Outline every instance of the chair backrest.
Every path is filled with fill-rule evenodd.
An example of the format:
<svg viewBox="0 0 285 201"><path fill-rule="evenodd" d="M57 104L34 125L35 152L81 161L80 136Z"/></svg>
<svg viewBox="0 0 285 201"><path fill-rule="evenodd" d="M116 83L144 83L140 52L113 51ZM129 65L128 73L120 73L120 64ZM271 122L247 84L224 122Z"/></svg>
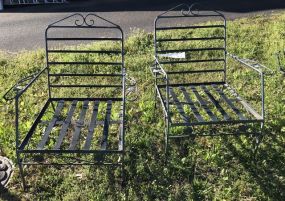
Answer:
<svg viewBox="0 0 285 201"><path fill-rule="evenodd" d="M45 36L46 44L46 58L48 70L48 76L49 94L51 98L112 98L123 95L124 85L124 76L125 72L124 65L124 38L122 30L119 26L95 14L88 14L84 16L80 14L74 14L52 24L47 27Z"/></svg>
<svg viewBox="0 0 285 201"><path fill-rule="evenodd" d="M185 4L181 4L159 15L155 20L155 35L154 39L155 51L155 56L167 72L167 73L174 78L169 80L173 83L181 82L181 79L185 83L196 83L213 82L222 83L226 81L226 20L222 13L215 11L208 11L198 10L197 4L189 6Z"/></svg>

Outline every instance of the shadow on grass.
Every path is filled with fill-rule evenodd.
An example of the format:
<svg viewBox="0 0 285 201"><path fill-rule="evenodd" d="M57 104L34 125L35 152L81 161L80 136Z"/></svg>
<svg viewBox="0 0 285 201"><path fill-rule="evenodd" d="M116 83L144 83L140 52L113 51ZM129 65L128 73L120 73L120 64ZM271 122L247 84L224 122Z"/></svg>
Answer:
<svg viewBox="0 0 285 201"><path fill-rule="evenodd" d="M251 175L251 179L255 181L260 187L264 193L267 197L273 200L285 200L285 179L285 168L284 164L285 158L281 155L282 151L277 149L285 149L279 146L283 144L278 139L271 136L273 135L268 135L263 141L260 147L256 156L255 162L252 157L252 150L245 148L240 139L235 138L233 143L225 139L224 142L226 146L231 153L233 157L238 158L239 162L244 168ZM235 145L238 145L242 147L241 149L237 149Z"/></svg>
<svg viewBox="0 0 285 201"><path fill-rule="evenodd" d="M7 201L20 201L21 199L15 195L11 193L8 189L5 188L0 186L0 200Z"/></svg>

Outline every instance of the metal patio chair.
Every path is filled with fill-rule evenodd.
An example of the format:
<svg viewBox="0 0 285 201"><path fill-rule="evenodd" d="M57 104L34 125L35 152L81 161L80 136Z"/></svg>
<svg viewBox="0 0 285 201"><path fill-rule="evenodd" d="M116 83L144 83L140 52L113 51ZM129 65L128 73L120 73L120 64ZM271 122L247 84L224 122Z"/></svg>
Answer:
<svg viewBox="0 0 285 201"><path fill-rule="evenodd" d="M196 4L191 5L181 4L157 16L154 22L154 33L155 59L154 66L151 67L151 71L155 79L155 100L159 99L163 110L165 121L165 153L167 153L169 143L169 139L178 138L200 136L227 135L237 135L246 134L256 136L256 146L260 141L264 123L264 75L263 70L264 66L248 59L242 59L227 52L227 38L226 33L227 29L226 18L220 12L214 11L198 10ZM260 84L259 111L238 94L236 90L228 82L228 76L227 72L228 68L228 56L239 63L244 67L255 72L260 79ZM207 21L202 25L193 24L197 18ZM230 126L236 129L232 132L224 129ZM257 128L253 131L249 129L250 124ZM226 126L219 130L222 125ZM182 128L181 133L177 132Z"/></svg>
<svg viewBox="0 0 285 201"><path fill-rule="evenodd" d="M45 33L46 51L46 67L39 72L18 81L3 97L7 100L15 100L15 121L17 162L19 166L24 188L26 187L23 165L108 165L123 168L125 148L125 91L126 84L125 79L126 75L124 63L124 38L122 29L114 23L95 14L88 14L84 16L80 14L75 14L48 25ZM30 117L29 110L25 105L33 101L35 115ZM77 42L94 42L94 44L81 45ZM30 99L25 98L30 90ZM31 125L26 123L34 118ZM103 44L97 47L95 43ZM42 102L43 106L37 109ZM41 99L35 101L39 96Z"/></svg>

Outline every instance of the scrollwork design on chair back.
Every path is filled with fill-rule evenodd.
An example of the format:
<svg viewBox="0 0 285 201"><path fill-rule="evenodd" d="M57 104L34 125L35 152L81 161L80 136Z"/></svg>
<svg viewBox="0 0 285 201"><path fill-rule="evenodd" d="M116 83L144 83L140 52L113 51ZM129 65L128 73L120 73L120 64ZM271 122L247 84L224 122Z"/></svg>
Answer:
<svg viewBox="0 0 285 201"><path fill-rule="evenodd" d="M99 17L94 14L87 14L86 16L80 15L82 14L77 14L76 16L77 18L74 23L75 23L76 26L94 26L95 24L95 19L93 19Z"/></svg>
<svg viewBox="0 0 285 201"><path fill-rule="evenodd" d="M198 7L202 6L201 5L197 3L195 3L191 5L190 6L186 4L184 4L187 9L182 8L181 10L181 14L184 16L195 16L199 15L200 11Z"/></svg>

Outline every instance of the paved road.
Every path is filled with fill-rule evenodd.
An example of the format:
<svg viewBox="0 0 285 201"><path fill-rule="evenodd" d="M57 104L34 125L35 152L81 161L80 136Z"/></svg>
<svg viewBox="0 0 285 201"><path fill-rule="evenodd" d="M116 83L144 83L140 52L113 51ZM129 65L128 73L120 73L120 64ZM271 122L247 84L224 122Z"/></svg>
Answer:
<svg viewBox="0 0 285 201"><path fill-rule="evenodd" d="M159 0L142 0L139 5L137 0L105 0L104 2L88 0L82 1L74 1L70 0L70 4L58 5L43 5L19 7L6 7L4 12L0 13L0 50L15 52L26 49L31 50L39 48L44 48L44 31L47 25L56 20L75 12L87 12L94 11L98 14L120 25L126 34L130 33L130 29L138 28L143 29L148 32L151 32L153 28L153 21L156 16L163 11L177 4L177 2L170 0L163 3L159 2ZM270 0L250 0L251 4L246 1L235 0L230 3L226 0L212 0L211 3L206 4L208 7L220 10L225 14L228 19L232 19L260 14L270 14L273 12L279 12L285 9L285 0Z"/></svg>

